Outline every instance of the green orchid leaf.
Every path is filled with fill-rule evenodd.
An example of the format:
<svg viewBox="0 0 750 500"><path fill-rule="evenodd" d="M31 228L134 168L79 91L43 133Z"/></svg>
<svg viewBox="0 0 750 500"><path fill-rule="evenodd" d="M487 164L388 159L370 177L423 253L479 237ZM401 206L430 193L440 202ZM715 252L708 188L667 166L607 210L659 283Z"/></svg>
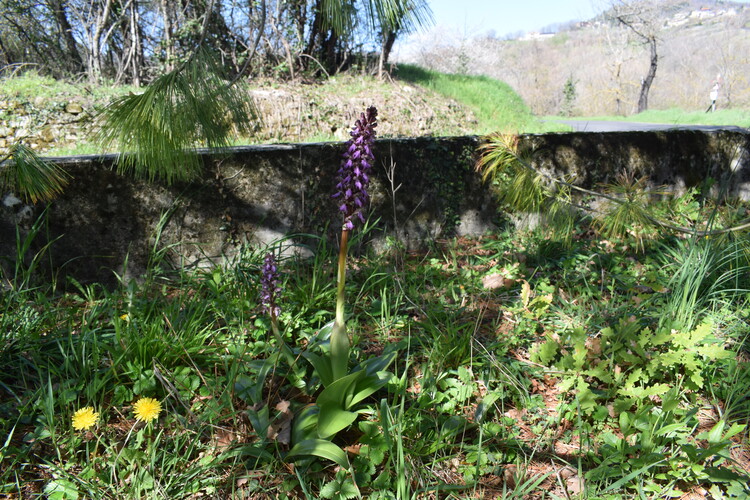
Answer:
<svg viewBox="0 0 750 500"><path fill-rule="evenodd" d="M319 406L330 405L337 405L343 409L348 409L352 406L348 404L352 399L357 381L364 376L364 372L359 371L345 376L336 380L324 389L315 401Z"/></svg>
<svg viewBox="0 0 750 500"><path fill-rule="evenodd" d="M320 408L316 405L312 404L304 407L296 414L293 421L292 430L291 442L297 444L313 438L316 434L316 430Z"/></svg>
<svg viewBox="0 0 750 500"><path fill-rule="evenodd" d="M338 380L346 376L348 371L349 355L349 340L345 324L338 321L334 323L330 338L331 352L331 365L334 381Z"/></svg>
<svg viewBox="0 0 750 500"><path fill-rule="evenodd" d="M238 448L235 448L225 452L220 456L225 459L238 457L243 458L250 457L266 463L273 461L275 459L273 455L266 450L258 446L250 445L245 445Z"/></svg>
<svg viewBox="0 0 750 500"><path fill-rule="evenodd" d="M313 367L313 368L320 379L324 387L327 387L331 385L333 381L333 375L330 358L318 355L305 350L302 355Z"/></svg>
<svg viewBox="0 0 750 500"><path fill-rule="evenodd" d="M322 439L331 438L340 431L350 426L356 420L358 413L342 409L337 403L320 405L320 412L318 417L317 434Z"/></svg>
<svg viewBox="0 0 750 500"><path fill-rule="evenodd" d="M347 455L341 448L327 440L321 439L309 439L295 444L286 456L287 460L303 456L307 456L311 455L330 460L345 468L349 468L349 463Z"/></svg>
<svg viewBox="0 0 750 500"><path fill-rule="evenodd" d="M236 393L241 397L245 398L255 404L263 402L263 390L267 376L278 363L278 353L274 353L264 360L257 360L250 363L250 369L256 373L255 381L249 378L244 376L238 378L234 385Z"/></svg>
<svg viewBox="0 0 750 500"><path fill-rule="evenodd" d="M355 389L347 403L348 408L358 403L374 393L387 384L393 375L390 372L382 371L376 374L363 377L359 380L356 383Z"/></svg>
<svg viewBox="0 0 750 500"><path fill-rule="evenodd" d="M264 405L260 410L256 411L251 409L247 411L247 415L256 434L262 438L266 437L270 422L268 406Z"/></svg>
<svg viewBox="0 0 750 500"><path fill-rule="evenodd" d="M317 346L321 348L328 345L333 327L335 321L330 321L318 330L313 338L310 342L310 346Z"/></svg>
<svg viewBox="0 0 750 500"><path fill-rule="evenodd" d="M477 423L481 423L490 410L493 408L494 404L497 400L501 398L502 393L493 391L486 394L482 400L477 406L475 413L475 420Z"/></svg>
<svg viewBox="0 0 750 500"><path fill-rule="evenodd" d="M381 356L371 358L362 362L358 368L364 371L368 375L372 375L385 370L392 364L396 357L397 351L393 351L391 352L382 354Z"/></svg>

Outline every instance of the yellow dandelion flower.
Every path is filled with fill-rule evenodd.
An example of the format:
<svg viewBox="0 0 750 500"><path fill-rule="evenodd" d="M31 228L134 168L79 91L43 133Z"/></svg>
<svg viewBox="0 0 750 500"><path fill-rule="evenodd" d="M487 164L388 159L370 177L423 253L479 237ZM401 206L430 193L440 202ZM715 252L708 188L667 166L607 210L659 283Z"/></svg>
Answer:
<svg viewBox="0 0 750 500"><path fill-rule="evenodd" d="M161 403L153 398L146 397L138 400L133 406L136 419L146 422L150 422L158 417L161 411Z"/></svg>
<svg viewBox="0 0 750 500"><path fill-rule="evenodd" d="M121 315L120 314L119 318L124 321L126 321L126 322L130 320L129 315L130 314L126 313Z"/></svg>
<svg viewBox="0 0 750 500"><path fill-rule="evenodd" d="M75 430L87 430L97 424L99 413L94 411L93 407L84 407L75 412L72 417L72 425Z"/></svg>

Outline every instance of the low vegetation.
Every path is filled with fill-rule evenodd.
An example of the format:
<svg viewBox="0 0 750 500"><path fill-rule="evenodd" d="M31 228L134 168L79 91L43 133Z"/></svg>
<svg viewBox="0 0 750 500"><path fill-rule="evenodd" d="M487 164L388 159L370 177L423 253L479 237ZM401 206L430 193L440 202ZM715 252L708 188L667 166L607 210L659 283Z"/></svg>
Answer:
<svg viewBox="0 0 750 500"><path fill-rule="evenodd" d="M318 142L347 140L347 130L339 126L340 116L346 116L353 101L364 105L375 104L390 117L380 128L381 137L473 135L483 135L499 130L515 133L537 133L563 131L570 129L556 122L556 116L535 117L517 93L504 83L487 77L447 74L408 65L398 65L391 80L385 82L373 77L349 73L311 83L261 80L244 88L257 107L260 121L251 133L235 138L232 143L236 145L281 142ZM0 153L20 139L39 153L56 156L116 152L95 143L92 120L108 103L138 90L134 87L78 84L67 83L30 72L4 79L0 97ZM618 120L686 124L750 126L748 112L741 110L720 110L714 113L694 112L673 109L660 111L654 110L629 117L610 116L585 119Z"/></svg>
<svg viewBox="0 0 750 500"><path fill-rule="evenodd" d="M525 132L529 133L558 130L562 130L563 126L557 126L553 123L544 123L534 116L518 94L508 84L488 77L441 73L412 65L403 64L398 66L394 74L397 79L416 84L434 91L443 96L447 97L472 110L477 119L477 123L472 129L472 134L483 135L500 130L508 132Z"/></svg>

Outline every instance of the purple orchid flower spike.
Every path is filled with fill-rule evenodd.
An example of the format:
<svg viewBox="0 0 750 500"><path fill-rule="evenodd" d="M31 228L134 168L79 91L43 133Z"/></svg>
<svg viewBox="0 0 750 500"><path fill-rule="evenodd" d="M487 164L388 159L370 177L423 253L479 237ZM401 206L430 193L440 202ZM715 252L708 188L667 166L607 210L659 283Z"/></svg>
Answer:
<svg viewBox="0 0 750 500"><path fill-rule="evenodd" d="M374 163L374 156L372 150L376 134L375 128L377 124L377 109L372 105L359 117L350 133L352 138L347 142L346 147L338 174L339 180L333 197L340 199L339 210L344 216L343 229L350 231L354 229L354 222L356 216L363 224L365 220L364 210L369 200L368 190L369 180L368 172Z"/></svg>
<svg viewBox="0 0 750 500"><path fill-rule="evenodd" d="M268 253L265 257L262 268L261 283L261 292L260 296L262 307L262 312L270 315L272 319L278 318L281 310L277 303L281 290L279 283L278 271L273 253Z"/></svg>

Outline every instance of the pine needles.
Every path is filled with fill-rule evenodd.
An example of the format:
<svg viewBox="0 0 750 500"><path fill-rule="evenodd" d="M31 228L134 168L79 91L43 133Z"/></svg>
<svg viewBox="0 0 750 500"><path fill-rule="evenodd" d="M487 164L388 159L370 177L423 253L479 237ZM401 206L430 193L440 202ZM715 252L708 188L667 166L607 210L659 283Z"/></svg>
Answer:
<svg viewBox="0 0 750 500"><path fill-rule="evenodd" d="M481 154L476 167L482 174L485 181L492 179L500 204L515 212L544 214L554 237L564 242L569 242L577 215L571 204L570 185L556 181L530 166L533 151L519 151L518 136L507 134L495 134L488 137L488 141L480 147Z"/></svg>
<svg viewBox="0 0 750 500"><path fill-rule="evenodd" d="M251 130L256 114L251 101L235 86L227 85L220 77L217 69L210 58L199 53L180 67L154 80L142 94L131 94L116 99L99 114L97 140L105 148L123 151L118 161L118 172L131 174L151 180L162 179L168 183L193 179L201 172L201 161L192 148L203 146L215 148L227 147L233 133L246 133Z"/></svg>
<svg viewBox="0 0 750 500"><path fill-rule="evenodd" d="M616 182L603 186L605 192L610 195L601 209L599 216L594 218L594 225L602 235L609 239L621 238L630 233L635 237L637 249L643 250L644 239L648 234L648 230L653 228L653 217L648 210L650 193L647 189L647 178L643 177L636 179L628 173L622 172L616 178Z"/></svg>
<svg viewBox="0 0 750 500"><path fill-rule="evenodd" d="M38 201L50 201L62 192L69 179L69 175L57 165L41 158L30 148L20 143L11 146L10 152L4 160L0 162L0 185L12 189L25 199L34 203Z"/></svg>

